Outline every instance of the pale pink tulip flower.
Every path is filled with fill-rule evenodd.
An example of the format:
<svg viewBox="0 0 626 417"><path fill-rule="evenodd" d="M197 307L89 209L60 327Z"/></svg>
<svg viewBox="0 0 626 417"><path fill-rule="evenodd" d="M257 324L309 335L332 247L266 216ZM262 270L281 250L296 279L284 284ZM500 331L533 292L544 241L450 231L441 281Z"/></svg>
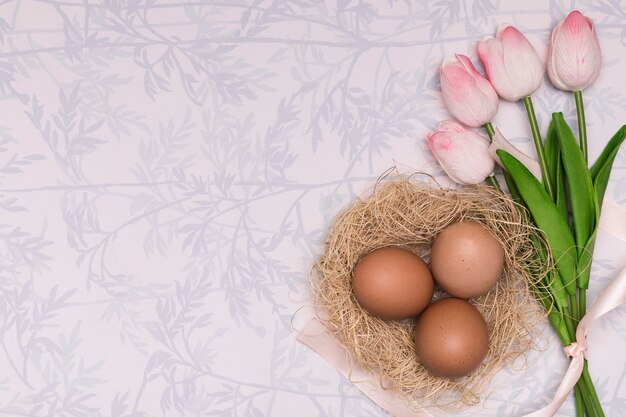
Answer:
<svg viewBox="0 0 626 417"><path fill-rule="evenodd" d="M551 81L557 88L567 91L580 91L586 88L596 80L600 72L601 64L601 50L593 21L576 10L571 13L553 29L548 54L548 74Z"/></svg>
<svg viewBox="0 0 626 417"><path fill-rule="evenodd" d="M468 57L457 53L454 57L449 57L444 60L440 68L440 82L444 100L451 115L466 125L472 127L479 127L491 121L497 112L499 101L498 95L489 81L478 72Z"/></svg>
<svg viewBox="0 0 626 417"><path fill-rule="evenodd" d="M495 165L494 160L489 153L489 143L487 139L453 121L442 121L436 130L428 135L428 146L442 168L451 179L457 183L465 185L480 183L493 173Z"/></svg>
<svg viewBox="0 0 626 417"><path fill-rule="evenodd" d="M487 37L477 43L477 51L488 78L500 97L513 102L530 95L540 86L543 76L544 68L535 49L524 35L513 26L505 24L500 26L496 33L496 37Z"/></svg>
<svg viewBox="0 0 626 417"><path fill-rule="evenodd" d="M489 152L496 163L504 168L496 151L500 149L504 150L513 156L525 166L540 182L542 177L540 166L537 160L529 156L521 151L506 139L496 127L492 142L489 147Z"/></svg>

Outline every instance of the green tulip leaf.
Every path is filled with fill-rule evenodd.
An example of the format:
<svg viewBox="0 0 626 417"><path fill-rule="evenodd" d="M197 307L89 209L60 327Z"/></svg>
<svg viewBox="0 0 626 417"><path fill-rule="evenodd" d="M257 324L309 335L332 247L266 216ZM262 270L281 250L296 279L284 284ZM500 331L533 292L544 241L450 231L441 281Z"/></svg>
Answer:
<svg viewBox="0 0 626 417"><path fill-rule="evenodd" d="M597 227L596 229L583 249L580 253L578 261L577 272L578 287L582 288L587 289L589 286L591 267L592 259L595 246L596 235L597 233Z"/></svg>
<svg viewBox="0 0 626 417"><path fill-rule="evenodd" d="M569 301L568 297L563 285L563 281L556 270L551 270L544 278L540 285L532 285L533 289L537 292L547 291L546 288L550 288L553 297L547 295L539 297L547 311L551 310L550 306L545 304L549 298L553 298L555 302L555 306L559 314L563 311L568 311ZM511 174L503 169L503 174L510 193L514 201L523 206L524 202ZM540 260L544 263L548 261L548 253L544 243L539 240L537 236L531 234L530 237ZM523 210L523 215L525 219L529 213L527 210ZM553 323L556 329L558 323Z"/></svg>
<svg viewBox="0 0 626 417"><path fill-rule="evenodd" d="M557 166L560 162L560 152L558 146L558 142L554 125L554 121L551 121L549 127L545 142L544 151L545 156L552 185L554 188L556 185L556 179L555 175Z"/></svg>
<svg viewBox="0 0 626 417"><path fill-rule="evenodd" d="M497 154L513 180L536 225L544 232L547 242L550 247L559 272L552 281L551 288L556 290L565 288L566 292L572 296L576 291L576 267L575 242L566 222L558 211L557 207L545 190L543 186L523 164L504 150L496 150ZM563 282L564 277L568 282ZM555 293L556 298L560 293ZM560 275L562 279L556 279Z"/></svg>
<svg viewBox="0 0 626 417"><path fill-rule="evenodd" d="M603 199L609 179L613 163L621 145L626 138L626 124L618 130L605 147L601 154L593 165L590 171L596 194L599 208L601 208Z"/></svg>
<svg viewBox="0 0 626 417"><path fill-rule="evenodd" d="M555 303L556 310L560 312L567 311L569 310L569 299L564 287L562 279L556 269L553 269L547 274L542 281L541 285L539 285L542 289L549 288ZM531 234L530 237L538 256L542 263L548 262L548 252L545 244L540 241L537 236Z"/></svg>
<svg viewBox="0 0 626 417"><path fill-rule="evenodd" d="M568 214L567 199L565 187L565 181L563 173L563 168L557 135L553 119L549 126L545 147L545 153L553 187L555 191L555 201L558 211L565 220L568 221Z"/></svg>
<svg viewBox="0 0 626 417"><path fill-rule="evenodd" d="M603 199L610 176L613 163L621 145L626 138L626 124L616 132L604 149L592 167L590 171L596 196L596 202L597 206L596 213L596 228L579 255L578 266L578 284L580 288L588 288L590 276L590 272L595 243L600 212Z"/></svg>
<svg viewBox="0 0 626 417"><path fill-rule="evenodd" d="M584 251L589 239L595 231L596 223L596 213L597 207L596 196L591 177L581 150L569 126L563 117L562 112L553 113L553 120L557 134L562 161L566 176L573 221L574 237L580 254Z"/></svg>
<svg viewBox="0 0 626 417"><path fill-rule="evenodd" d="M570 344L570 339L566 324L565 323L562 316L564 311L569 312L569 309L567 305L562 307L553 302L554 297L547 287L540 285L535 285L531 287L535 293L536 297L541 303L546 311L548 312L548 317L553 327L557 332L562 341L566 344Z"/></svg>
<svg viewBox="0 0 626 417"><path fill-rule="evenodd" d="M592 234L582 249L579 253L579 258L577 264L577 274L578 272L577 280L579 288L586 289L589 287L590 276L592 260L600 216L600 207L597 198L594 198L594 204L595 218L594 220L595 226Z"/></svg>
<svg viewBox="0 0 626 417"><path fill-rule="evenodd" d="M513 200L519 204L523 204L523 201L515 183L511 175L505 170L503 170L503 175L508 188Z"/></svg>

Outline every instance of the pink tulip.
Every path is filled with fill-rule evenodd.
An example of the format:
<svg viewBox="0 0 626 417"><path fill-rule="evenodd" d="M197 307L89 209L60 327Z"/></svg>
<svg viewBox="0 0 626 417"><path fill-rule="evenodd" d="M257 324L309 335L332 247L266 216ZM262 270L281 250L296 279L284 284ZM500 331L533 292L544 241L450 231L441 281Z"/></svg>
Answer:
<svg viewBox="0 0 626 417"><path fill-rule="evenodd" d="M486 78L478 72L468 57L464 55L457 54L453 57L449 57L444 60L440 68L440 80L443 97L451 115L466 125L472 127L478 127L490 122L497 113L499 101L496 91Z"/></svg>
<svg viewBox="0 0 626 417"><path fill-rule="evenodd" d="M494 161L489 152L489 143L487 139L453 121L445 121L440 123L436 130L428 135L428 145L431 151L447 175L455 182L466 185L479 183L492 174L495 166Z"/></svg>
<svg viewBox="0 0 626 417"><path fill-rule="evenodd" d="M496 38L488 37L478 42L477 47L478 54L488 77L498 94L507 101L516 101L530 95L540 86L544 71L543 66L535 49L521 32L511 25L501 25L496 32Z"/></svg>
<svg viewBox="0 0 626 417"><path fill-rule="evenodd" d="M600 72L601 64L601 51L597 35L592 21L578 11L573 11L553 29L548 55L548 75L553 84L559 89L569 91L580 91L592 84L597 78Z"/></svg>

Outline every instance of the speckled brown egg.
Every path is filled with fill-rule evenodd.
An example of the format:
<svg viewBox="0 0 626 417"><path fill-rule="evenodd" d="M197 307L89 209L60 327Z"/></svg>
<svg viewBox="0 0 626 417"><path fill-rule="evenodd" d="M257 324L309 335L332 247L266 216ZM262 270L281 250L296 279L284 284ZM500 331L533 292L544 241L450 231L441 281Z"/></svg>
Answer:
<svg viewBox="0 0 626 417"><path fill-rule="evenodd" d="M502 275L504 262L504 251L498 240L482 224L475 222L458 222L447 227L436 237L431 250L431 268L433 277L440 287L452 296L466 299L484 294L492 288Z"/></svg>
<svg viewBox="0 0 626 417"><path fill-rule="evenodd" d="M386 320L401 320L416 316L426 308L432 298L434 289L434 281L426 263L417 255L407 250L397 247L385 247L370 252L359 261L353 272L352 285L354 294L361 307L373 315Z"/></svg>
<svg viewBox="0 0 626 417"><path fill-rule="evenodd" d="M416 322L415 337L415 347L418 358L424 367L436 375L448 378L457 378L465 376L477 369L484 360L488 352L489 338L487 325L481 313L467 301L456 298L446 298L429 305Z"/></svg>

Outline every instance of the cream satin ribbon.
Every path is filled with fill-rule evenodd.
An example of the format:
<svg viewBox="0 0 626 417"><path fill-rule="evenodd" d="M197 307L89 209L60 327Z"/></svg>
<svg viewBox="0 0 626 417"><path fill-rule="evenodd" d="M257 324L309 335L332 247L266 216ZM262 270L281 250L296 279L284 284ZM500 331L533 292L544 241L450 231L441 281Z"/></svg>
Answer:
<svg viewBox="0 0 626 417"><path fill-rule="evenodd" d="M564 348L565 353L572 358L568 369L552 400L548 405L541 409L526 415L523 417L552 417L567 398L570 392L574 387L582 373L588 345L586 335L589 327L594 320L625 303L626 303L626 268L624 268L618 274L608 285L594 303L580 322L577 328L576 335L576 341Z"/></svg>
<svg viewBox="0 0 626 417"><path fill-rule="evenodd" d="M599 226L599 228L616 238L620 239L621 241L626 242L626 207L621 206L610 200L605 199L601 211L601 216Z"/></svg>
<svg viewBox="0 0 626 417"><path fill-rule="evenodd" d="M376 375L366 371L356 362L339 342L327 332L325 327L315 317L309 321L298 335L297 340L305 345L322 357L375 403L394 417L434 417L423 408L411 409L404 400L396 395L390 390L383 389Z"/></svg>

